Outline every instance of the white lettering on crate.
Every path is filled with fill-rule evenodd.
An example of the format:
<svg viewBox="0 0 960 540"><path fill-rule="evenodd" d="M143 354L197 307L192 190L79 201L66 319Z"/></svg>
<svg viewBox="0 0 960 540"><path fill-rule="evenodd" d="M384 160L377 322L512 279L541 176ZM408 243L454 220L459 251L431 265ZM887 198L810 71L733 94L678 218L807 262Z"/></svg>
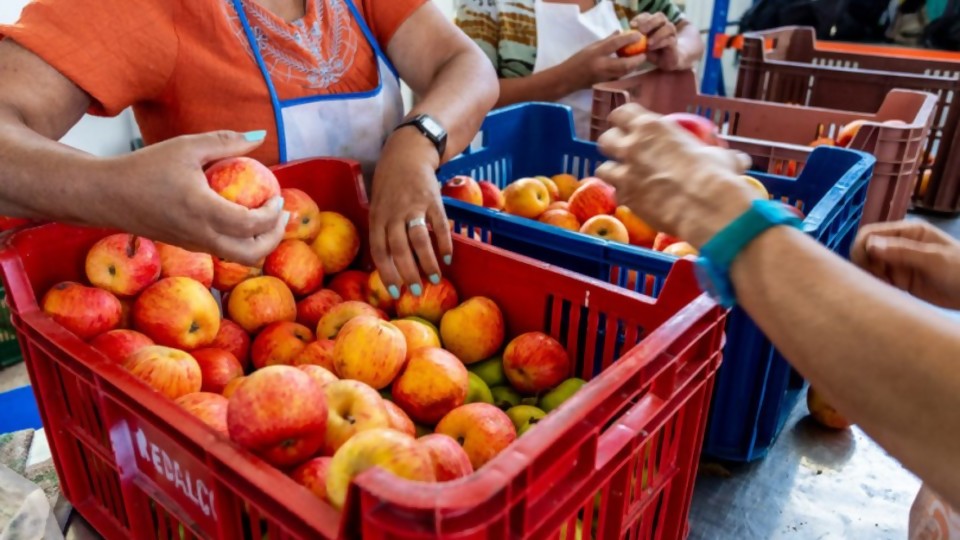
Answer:
<svg viewBox="0 0 960 540"><path fill-rule="evenodd" d="M202 479L193 479L189 470L174 459L155 443L148 441L143 431L138 429L135 436L140 456L144 462L149 463L153 468L158 478L164 478L171 483L191 501L201 509L205 516L216 519L214 500L214 493L207 487Z"/></svg>

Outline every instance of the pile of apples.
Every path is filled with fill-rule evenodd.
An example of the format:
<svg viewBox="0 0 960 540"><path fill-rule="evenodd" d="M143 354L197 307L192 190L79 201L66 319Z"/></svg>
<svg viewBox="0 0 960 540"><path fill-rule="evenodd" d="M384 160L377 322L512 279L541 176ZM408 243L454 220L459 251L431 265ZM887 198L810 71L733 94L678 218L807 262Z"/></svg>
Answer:
<svg viewBox="0 0 960 540"><path fill-rule="evenodd" d="M523 333L506 343L504 315L490 298L474 297L462 301L451 281L427 282L418 296L407 289L395 302L376 273L352 269L361 245L356 226L342 214L322 211L304 191L281 188L271 171L256 161L238 157L218 163L206 171L210 186L227 199L253 209L280 195L291 216L283 242L260 265L249 267L128 234L109 235L88 250L84 267L88 284L65 282L53 286L40 301L44 312L105 356L225 436L281 470L338 509L344 505L351 479L369 468L380 467L400 477L423 482L442 482L464 477L482 467L585 384L581 379L570 379L571 362L562 344L540 332Z"/></svg>

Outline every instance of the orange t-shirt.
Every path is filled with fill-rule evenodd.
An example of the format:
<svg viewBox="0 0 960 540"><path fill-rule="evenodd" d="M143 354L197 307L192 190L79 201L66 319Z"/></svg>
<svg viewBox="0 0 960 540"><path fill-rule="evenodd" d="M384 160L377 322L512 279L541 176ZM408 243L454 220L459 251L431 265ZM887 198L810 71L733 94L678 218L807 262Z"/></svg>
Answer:
<svg viewBox="0 0 960 540"><path fill-rule="evenodd" d="M25 7L17 24L0 27L0 32L43 59L94 98L91 114L112 116L132 106L146 144L182 135L224 129L240 131L268 130L267 140L252 156L270 165L279 161L275 117L268 91L231 0L36 0ZM354 1L383 51L399 26L427 0L306 0L306 16L290 24L251 0L242 2L280 101L318 95L369 91L378 85L377 60L346 2Z"/></svg>

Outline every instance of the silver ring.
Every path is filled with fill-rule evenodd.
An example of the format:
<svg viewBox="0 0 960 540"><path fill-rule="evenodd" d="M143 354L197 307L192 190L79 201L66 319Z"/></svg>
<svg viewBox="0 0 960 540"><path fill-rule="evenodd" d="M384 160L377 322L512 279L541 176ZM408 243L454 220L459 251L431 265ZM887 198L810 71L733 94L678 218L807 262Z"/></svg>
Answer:
<svg viewBox="0 0 960 540"><path fill-rule="evenodd" d="M408 221L407 226L407 230L412 229L418 227L426 227L426 221L424 217L418 217Z"/></svg>

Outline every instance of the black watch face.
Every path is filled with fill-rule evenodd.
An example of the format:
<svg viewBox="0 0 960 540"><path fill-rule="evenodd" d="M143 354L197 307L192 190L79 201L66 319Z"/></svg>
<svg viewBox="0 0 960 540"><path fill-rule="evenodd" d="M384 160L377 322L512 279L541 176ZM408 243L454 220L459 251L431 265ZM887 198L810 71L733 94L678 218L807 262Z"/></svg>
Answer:
<svg viewBox="0 0 960 540"><path fill-rule="evenodd" d="M431 134L434 138L439 139L441 138L444 132L443 128L435 121L431 117L425 116L420 119L421 124L426 131Z"/></svg>

